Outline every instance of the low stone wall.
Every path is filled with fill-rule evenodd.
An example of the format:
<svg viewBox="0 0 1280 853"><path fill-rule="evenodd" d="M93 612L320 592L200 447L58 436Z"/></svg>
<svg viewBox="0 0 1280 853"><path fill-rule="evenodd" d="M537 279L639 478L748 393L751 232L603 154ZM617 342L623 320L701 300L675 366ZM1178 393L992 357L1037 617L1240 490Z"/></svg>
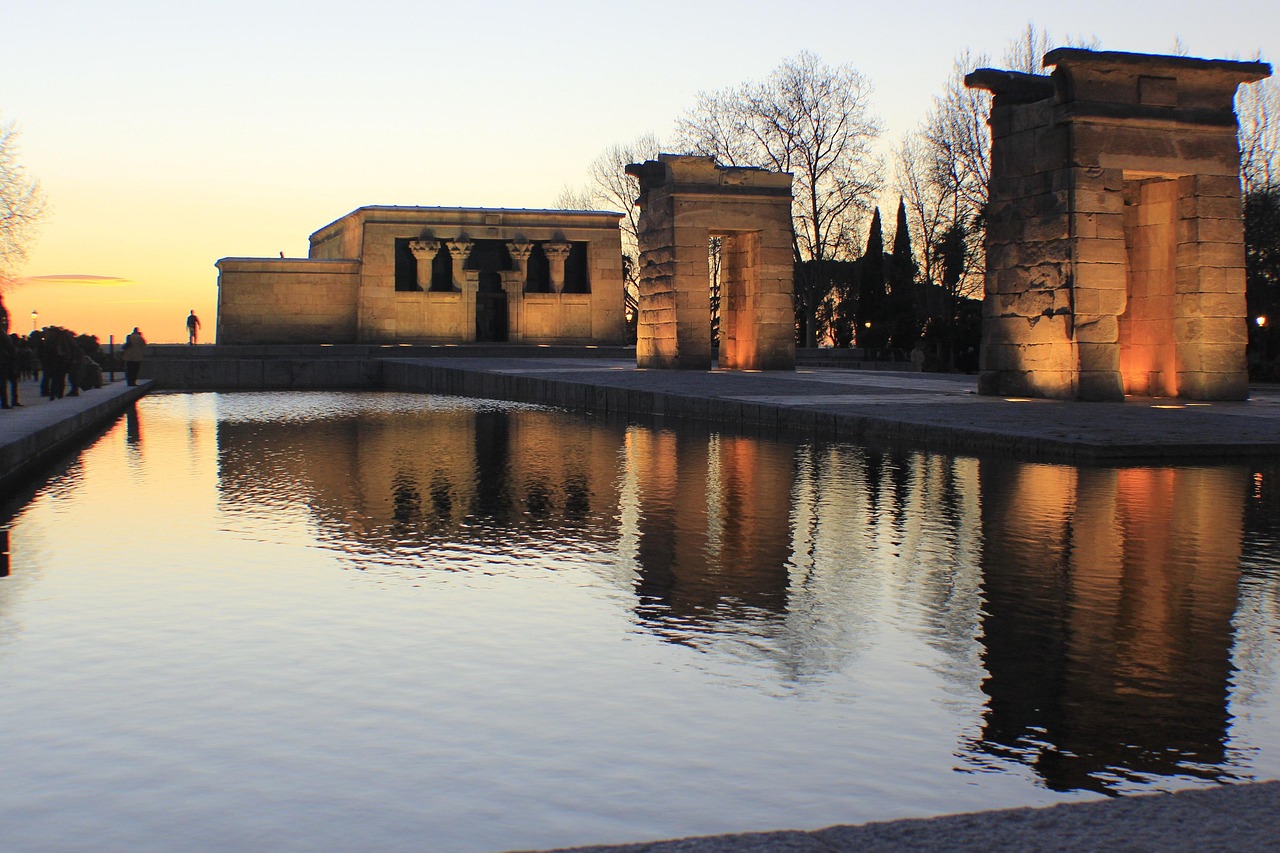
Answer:
<svg viewBox="0 0 1280 853"><path fill-rule="evenodd" d="M228 346L186 346L175 344L148 346L146 360L142 362L142 378L154 380L157 387L194 391L256 391L260 389L293 389L304 390L383 388L383 372L378 363L385 359L447 359L452 356L471 359L616 359L635 360L635 347L598 346L438 345L395 345L391 343L350 343L346 345ZM796 350L796 364L802 368L839 368L849 370L916 370L910 361L869 361L862 350L819 350Z"/></svg>
<svg viewBox="0 0 1280 853"><path fill-rule="evenodd" d="M6 412L9 417L0 433L0 492L9 495L17 485L38 473L40 469L75 449L78 444L105 426L132 405L149 390L149 382L130 387L121 382L106 385L99 389L84 391L77 397L69 397L24 411L21 420Z"/></svg>
<svg viewBox="0 0 1280 853"><path fill-rule="evenodd" d="M711 422L751 433L793 432L809 436L873 441L924 440L928 435L908 425L830 411L701 395L692 391L675 392L598 384L592 381L573 381L554 373L520 374L493 372L475 368L474 363L455 366L442 361L428 362L412 359L388 359L381 362L383 389L539 404L604 415L632 418L665 417Z"/></svg>
<svg viewBox="0 0 1280 853"><path fill-rule="evenodd" d="M599 358L635 360L635 347L621 346L526 345L499 344L447 345L399 345L393 344L192 346L174 345L151 345L140 376L154 381L159 388L187 390L336 389L374 389L382 387L382 373L377 362L389 358L523 358ZM796 350L797 367L872 370L913 371L917 369L910 361L870 361L861 349L812 348Z"/></svg>
<svg viewBox="0 0 1280 853"><path fill-rule="evenodd" d="M440 345L349 344L345 345L277 345L215 346L151 345L140 376L154 381L158 387L181 390L331 390L376 389L382 387L380 360L392 357L506 357L534 356L544 358L635 358L632 347L472 345Z"/></svg>

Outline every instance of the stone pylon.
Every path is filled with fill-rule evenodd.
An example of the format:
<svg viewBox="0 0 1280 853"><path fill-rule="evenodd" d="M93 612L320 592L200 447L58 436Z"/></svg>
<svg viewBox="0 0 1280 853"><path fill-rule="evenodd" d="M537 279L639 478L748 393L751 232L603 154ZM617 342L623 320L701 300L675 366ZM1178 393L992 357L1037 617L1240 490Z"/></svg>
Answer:
<svg viewBox="0 0 1280 853"><path fill-rule="evenodd" d="M626 172L639 179L639 313L637 327L637 365L648 368L710 369L712 362L709 239L721 236L720 364L721 368L785 370L795 369L795 322L793 304L793 262L791 208L791 175L753 168L720 167L713 158L662 154L657 160L627 166Z"/></svg>
<svg viewBox="0 0 1280 853"><path fill-rule="evenodd" d="M1043 57L1050 77L982 68L966 77L966 85L994 93L990 122L992 134L980 392L1086 400L1118 400L1129 394L1221 401L1247 398L1245 281L1237 121L1232 107L1237 86L1269 76L1269 64L1061 48Z"/></svg>

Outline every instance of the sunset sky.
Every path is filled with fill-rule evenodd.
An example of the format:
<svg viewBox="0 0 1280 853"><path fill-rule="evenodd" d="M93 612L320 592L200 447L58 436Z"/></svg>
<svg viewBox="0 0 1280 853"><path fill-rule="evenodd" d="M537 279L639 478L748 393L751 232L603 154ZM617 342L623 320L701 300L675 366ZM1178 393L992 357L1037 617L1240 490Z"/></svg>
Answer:
<svg viewBox="0 0 1280 853"><path fill-rule="evenodd" d="M305 257L309 234L363 204L550 208L564 185L583 183L587 164L606 147L650 131L669 139L675 118L703 91L762 77L785 58L809 49L831 65L850 62L871 80L887 146L919 123L962 49L999 55L1030 21L1057 38L1097 36L1103 49L1168 53L1179 39L1191 56L1280 59L1280 9L1274 0L1247 0L1223 5L1200 2L1048 4L991 0L985 3L729 2L645 2L444 3L400 0L288 3L269 0L173 3L142 0L7 0L0 8L0 118L18 122L22 161L48 193L50 211L17 286L4 295L17 331L52 323L119 340L136 324L154 342L185 340L184 318L191 308L203 319L205 340L213 338L217 294L216 261L223 257Z"/></svg>

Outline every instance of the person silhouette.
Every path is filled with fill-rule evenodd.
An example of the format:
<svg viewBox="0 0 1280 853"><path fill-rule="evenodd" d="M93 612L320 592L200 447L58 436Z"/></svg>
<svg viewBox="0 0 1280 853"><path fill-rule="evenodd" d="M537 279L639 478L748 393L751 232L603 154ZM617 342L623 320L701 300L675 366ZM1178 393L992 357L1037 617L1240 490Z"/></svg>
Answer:
<svg viewBox="0 0 1280 853"><path fill-rule="evenodd" d="M200 321L192 309L186 321L188 333L188 341L189 345L193 345L197 343L198 331L201 326Z"/></svg>
<svg viewBox="0 0 1280 853"><path fill-rule="evenodd" d="M122 352L122 356L125 363L126 385L131 386L136 386L145 350L146 342L137 326L126 338Z"/></svg>

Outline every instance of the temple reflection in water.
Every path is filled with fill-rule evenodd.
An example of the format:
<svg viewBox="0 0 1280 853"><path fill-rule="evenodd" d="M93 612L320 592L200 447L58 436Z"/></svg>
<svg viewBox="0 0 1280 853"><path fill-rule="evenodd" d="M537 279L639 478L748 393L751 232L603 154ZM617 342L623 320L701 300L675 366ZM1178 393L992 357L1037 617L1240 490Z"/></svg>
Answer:
<svg viewBox="0 0 1280 853"><path fill-rule="evenodd" d="M1244 510L1252 473L1240 468L1165 468L1079 469L1056 466L991 464L983 468L984 690L990 698L978 749L1031 762L1050 788L1105 790L1125 775L1183 773L1217 778L1226 756L1233 616L1237 602Z"/></svg>
<svg viewBox="0 0 1280 853"><path fill-rule="evenodd" d="M1245 515L1263 474L1245 467L1083 469L749 438L693 428L657 429L590 420L546 410L436 403L430 412L407 410L366 417L315 417L270 430L253 421L223 420L218 427L220 491L228 513L253 504L271 510L274 494L307 494L303 512L356 567L415 573L476 568L440 560L432 542L469 543L483 557L501 552L524 554L535 544L553 556L590 548L612 553L610 583L631 600L637 628L681 644L736 642L775 665L784 680L804 680L854 665L875 620L895 611L919 612L920 641L937 652L937 675L976 697L979 717L956 750L963 767L976 771L1025 764L1051 789L1117 791L1131 779L1167 775L1227 777L1234 618L1237 613Z"/></svg>

